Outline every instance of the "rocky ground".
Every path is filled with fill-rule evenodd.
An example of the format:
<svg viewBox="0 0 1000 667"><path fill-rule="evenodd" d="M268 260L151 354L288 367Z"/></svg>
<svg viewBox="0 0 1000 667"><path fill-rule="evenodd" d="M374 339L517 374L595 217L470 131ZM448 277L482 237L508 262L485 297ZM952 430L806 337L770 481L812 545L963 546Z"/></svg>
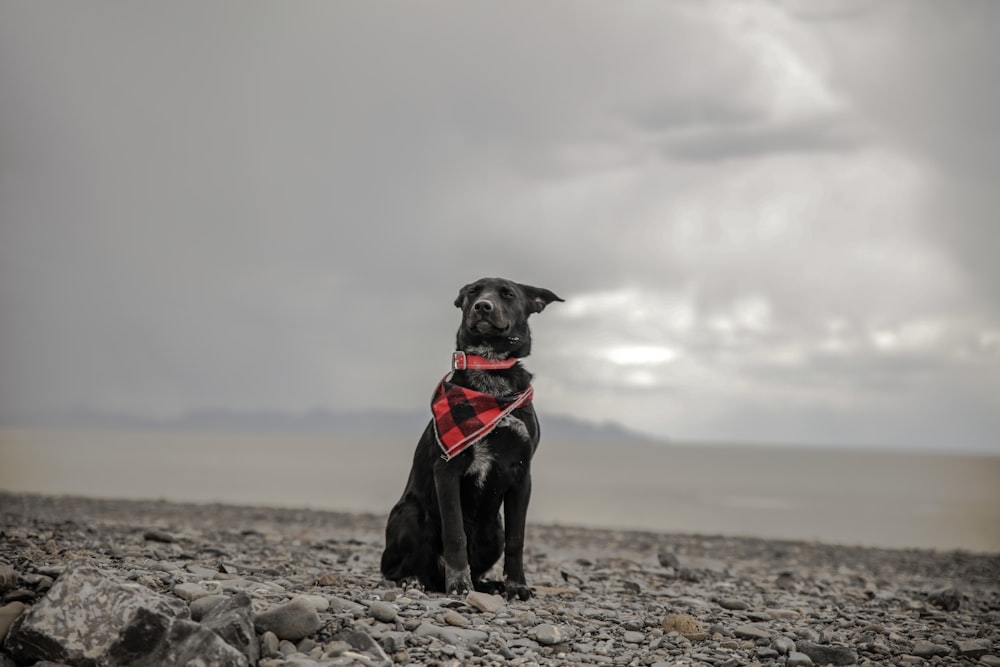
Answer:
<svg viewBox="0 0 1000 667"><path fill-rule="evenodd" d="M259 665L263 667L329 665L567 665L735 665L968 664L1000 666L1000 555L845 547L810 543L538 526L530 527L525 562L536 597L524 602L476 594L461 599L383 584L377 571L385 517L283 509L12 495L0 492L0 665Z"/></svg>

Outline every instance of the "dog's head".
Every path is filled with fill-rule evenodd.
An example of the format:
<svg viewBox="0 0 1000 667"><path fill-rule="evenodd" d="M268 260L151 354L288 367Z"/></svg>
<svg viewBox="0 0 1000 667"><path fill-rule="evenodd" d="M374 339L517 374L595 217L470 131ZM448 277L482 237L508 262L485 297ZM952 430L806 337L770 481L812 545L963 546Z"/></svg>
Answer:
<svg viewBox="0 0 1000 667"><path fill-rule="evenodd" d="M485 347L487 351L500 356L526 356L530 351L530 332L527 321L530 315L541 311L550 303L563 300L551 291L499 278L483 278L462 287L454 305L462 310L463 315L457 338L458 349L467 350L471 347Z"/></svg>

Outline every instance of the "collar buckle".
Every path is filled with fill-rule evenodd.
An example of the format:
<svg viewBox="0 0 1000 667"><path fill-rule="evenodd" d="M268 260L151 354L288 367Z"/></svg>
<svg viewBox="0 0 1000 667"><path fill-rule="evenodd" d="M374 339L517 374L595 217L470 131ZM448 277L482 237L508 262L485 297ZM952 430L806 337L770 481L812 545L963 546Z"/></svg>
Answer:
<svg viewBox="0 0 1000 667"><path fill-rule="evenodd" d="M466 370L468 367L468 362L466 353L462 351L454 351L452 357L452 370Z"/></svg>

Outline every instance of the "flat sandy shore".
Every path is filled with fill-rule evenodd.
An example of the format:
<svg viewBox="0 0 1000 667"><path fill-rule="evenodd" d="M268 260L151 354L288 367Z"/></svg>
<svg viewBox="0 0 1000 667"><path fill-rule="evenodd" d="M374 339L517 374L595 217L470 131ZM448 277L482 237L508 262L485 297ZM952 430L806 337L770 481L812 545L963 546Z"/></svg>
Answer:
<svg viewBox="0 0 1000 667"><path fill-rule="evenodd" d="M467 600L419 591L401 591L383 583L378 571L384 516L242 506L40 496L0 492L0 563L15 573L4 587L4 603L23 602L25 613L40 602L68 564L81 558L114 575L193 603L198 591L230 593L244 585L257 615L297 597L319 600L321 627L304 639L275 643L261 632L259 665L356 664L527 664L704 665L891 664L919 663L1000 665L1000 555L835 546L815 543L530 525L525 562L535 598L508 602L486 612ZM344 632L365 640L345 649ZM0 660L11 660L9 644Z"/></svg>

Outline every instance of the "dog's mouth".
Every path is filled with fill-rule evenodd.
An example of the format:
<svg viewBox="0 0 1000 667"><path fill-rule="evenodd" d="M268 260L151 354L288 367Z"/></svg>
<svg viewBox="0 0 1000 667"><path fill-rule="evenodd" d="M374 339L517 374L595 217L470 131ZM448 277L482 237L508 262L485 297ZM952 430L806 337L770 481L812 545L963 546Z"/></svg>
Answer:
<svg viewBox="0 0 1000 667"><path fill-rule="evenodd" d="M487 318L481 318L477 319L470 319L468 323L468 328L470 332L482 335L503 335L508 331L509 326L499 324L492 321Z"/></svg>

